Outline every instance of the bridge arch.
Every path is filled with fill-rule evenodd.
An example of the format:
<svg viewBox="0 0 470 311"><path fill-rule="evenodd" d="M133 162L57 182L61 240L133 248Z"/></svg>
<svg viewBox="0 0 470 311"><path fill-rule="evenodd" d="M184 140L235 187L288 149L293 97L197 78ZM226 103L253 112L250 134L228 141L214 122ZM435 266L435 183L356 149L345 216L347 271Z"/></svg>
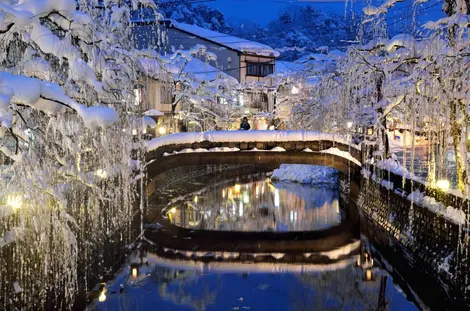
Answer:
<svg viewBox="0 0 470 311"><path fill-rule="evenodd" d="M358 146L348 144L344 137L314 132L296 131L277 132L273 131L225 131L208 133L178 133L155 139L149 143L147 157L147 172L150 180L168 170L183 166L191 166L217 164L261 164L266 165L295 164L312 164L332 167L351 177L351 191L352 205L356 201L360 176L362 153ZM340 226L317 232L292 232L284 233L252 232L194 231L175 226L161 216L157 221L165 226L165 230L148 230L145 235L147 239L165 247L189 251L195 247L209 251L229 250L235 246L241 252L279 252L283 250L290 252L301 250L308 252L329 251L351 242L358 236L358 218L356 209L348 206L348 212L353 208L352 217L344 222ZM147 185L147 194L155 192L155 185L151 180Z"/></svg>
<svg viewBox="0 0 470 311"><path fill-rule="evenodd" d="M295 164L312 164L328 166L355 176L361 166L362 160L362 153L359 146L348 143L347 138L337 135L306 131L219 131L203 133L179 133L157 138L149 142L147 157L149 176L155 176L165 171L179 166L213 164L280 164L284 163Z"/></svg>

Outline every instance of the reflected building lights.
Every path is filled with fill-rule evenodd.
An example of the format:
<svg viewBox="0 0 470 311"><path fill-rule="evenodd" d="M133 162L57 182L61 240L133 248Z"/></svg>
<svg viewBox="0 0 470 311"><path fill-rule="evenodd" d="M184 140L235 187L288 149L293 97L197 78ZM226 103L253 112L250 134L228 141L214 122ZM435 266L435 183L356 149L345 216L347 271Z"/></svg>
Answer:
<svg viewBox="0 0 470 311"><path fill-rule="evenodd" d="M243 203L248 204L249 202L249 195L248 191L245 191L243 194Z"/></svg>
<svg viewBox="0 0 470 311"><path fill-rule="evenodd" d="M280 200L279 191L278 189L275 189L274 194L274 206L277 208L279 208L280 204Z"/></svg>
<svg viewBox="0 0 470 311"><path fill-rule="evenodd" d="M184 205L172 207L167 210L168 220L172 223L191 229L217 230L228 231L275 231L279 230L298 231L312 231L328 229L341 223L343 217L335 191L326 189L312 189L301 185L289 186L275 186L262 177L259 181L239 183L221 187L216 185L213 192L204 190L203 199L196 195L191 196ZM267 186L269 190L261 196ZM248 190L244 189L248 184Z"/></svg>
<svg viewBox="0 0 470 311"><path fill-rule="evenodd" d="M138 274L138 269L135 267L133 267L131 271L131 274L133 278L137 278Z"/></svg>

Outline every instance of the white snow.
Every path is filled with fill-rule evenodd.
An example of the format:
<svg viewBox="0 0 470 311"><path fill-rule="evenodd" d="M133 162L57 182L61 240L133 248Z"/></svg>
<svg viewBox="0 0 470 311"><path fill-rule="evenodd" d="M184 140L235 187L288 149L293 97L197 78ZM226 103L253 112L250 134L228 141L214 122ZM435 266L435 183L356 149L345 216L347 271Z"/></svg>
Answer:
<svg viewBox="0 0 470 311"><path fill-rule="evenodd" d="M457 224L462 225L466 223L466 216L463 211L450 206L445 207L443 203L437 201L433 198L427 196L423 193L416 189L415 191L408 195L407 199L422 206L427 208L433 212L437 214L442 216L448 220Z"/></svg>
<svg viewBox="0 0 470 311"><path fill-rule="evenodd" d="M339 143L347 144L348 142L345 136L313 131L269 131L255 130L253 131L224 131L202 132L193 132L177 133L155 138L147 143L147 150L154 150L162 146L174 144L188 144L206 141L213 142L279 142L302 141L317 141L322 140L335 141ZM351 144L351 148L354 148L360 150L359 146Z"/></svg>
<svg viewBox="0 0 470 311"><path fill-rule="evenodd" d="M335 169L329 167L323 166L312 165L296 164L281 164L280 168L273 171L271 178L273 180L286 181L295 182L303 184L327 184L333 186L337 186L338 182L339 172Z"/></svg>
<svg viewBox="0 0 470 311"><path fill-rule="evenodd" d="M402 176L406 178L411 179L416 181L420 181L420 179L416 176L412 174L404 167L402 165L397 159L395 155L392 155L392 158L389 158L385 160L378 161L376 164L377 167L381 169L389 171L397 175Z"/></svg>
<svg viewBox="0 0 470 311"><path fill-rule="evenodd" d="M273 148L269 151L278 152L285 152L286 150L284 148L277 146Z"/></svg>
<svg viewBox="0 0 470 311"><path fill-rule="evenodd" d="M154 116L152 117L163 116L164 114L164 113L156 109L151 109L145 112L144 113L145 116Z"/></svg>
<svg viewBox="0 0 470 311"><path fill-rule="evenodd" d="M78 112L82 118L87 128L92 129L101 128L105 128L109 127L113 125L118 121L119 117L118 113L114 109L107 107L103 107L93 106L89 107L81 106Z"/></svg>
<svg viewBox="0 0 470 311"><path fill-rule="evenodd" d="M361 241L359 240L352 243L343 246L331 251L325 252L321 252L320 254L329 258L330 259L335 260L342 256L345 256L358 249L361 245Z"/></svg>
<svg viewBox="0 0 470 311"><path fill-rule="evenodd" d="M266 45L256 42L220 33L210 30L193 25L186 24L172 21L172 26L175 28L191 34L205 39L216 43L229 48L240 52L262 56L277 57L281 54L279 52Z"/></svg>
<svg viewBox="0 0 470 311"><path fill-rule="evenodd" d="M321 153L325 153L339 156L349 160L354 163L358 165L358 166L362 166L362 164L348 152L339 150L338 148L332 147L333 148L328 148L330 149L320 151Z"/></svg>

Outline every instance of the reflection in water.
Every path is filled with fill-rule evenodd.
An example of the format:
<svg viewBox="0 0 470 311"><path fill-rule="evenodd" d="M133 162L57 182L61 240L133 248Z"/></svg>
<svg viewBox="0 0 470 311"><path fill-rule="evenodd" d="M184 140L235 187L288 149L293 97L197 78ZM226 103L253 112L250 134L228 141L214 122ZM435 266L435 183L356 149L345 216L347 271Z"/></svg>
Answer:
<svg viewBox="0 0 470 311"><path fill-rule="evenodd" d="M264 179L244 184L234 183L230 185L220 185L207 188L203 193L193 196L185 202L170 208L168 214L170 220L176 225L191 229L197 229L231 231L313 231L327 229L340 224L342 220L342 215L339 204L339 196L338 189L332 188L316 188L312 186L286 182L273 183L268 179Z"/></svg>
<svg viewBox="0 0 470 311"><path fill-rule="evenodd" d="M107 300L95 304L96 310L242 310L414 310L418 309L398 291L387 272L379 268L372 258L355 255L360 260L345 260L348 264L344 265L333 263L331 268L324 264L314 269L302 269L303 273L276 273L276 264L265 263L266 269L251 268L246 263L239 264L235 262L230 263L235 266L247 265L246 271L212 269L211 265L189 260L178 260L164 259L150 253L143 258L145 263L141 266L138 280L130 277L131 271L127 268L111 283L107 285ZM120 284L124 285L120 292Z"/></svg>

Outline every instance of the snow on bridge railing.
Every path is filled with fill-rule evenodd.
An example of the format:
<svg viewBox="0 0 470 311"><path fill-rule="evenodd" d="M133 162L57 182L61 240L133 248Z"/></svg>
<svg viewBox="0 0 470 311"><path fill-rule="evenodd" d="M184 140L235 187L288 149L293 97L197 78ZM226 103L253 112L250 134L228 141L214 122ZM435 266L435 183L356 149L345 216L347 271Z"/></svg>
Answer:
<svg viewBox="0 0 470 311"><path fill-rule="evenodd" d="M274 131L260 130L246 131L240 130L238 131L220 131L198 132L192 132L176 133L152 139L147 144L147 151L153 151L163 146L177 144L188 144L204 142L263 142L300 142L323 141L331 141L340 143L345 145L349 145L357 150L361 150L360 146L355 144L351 144L348 138L344 135L311 131Z"/></svg>

